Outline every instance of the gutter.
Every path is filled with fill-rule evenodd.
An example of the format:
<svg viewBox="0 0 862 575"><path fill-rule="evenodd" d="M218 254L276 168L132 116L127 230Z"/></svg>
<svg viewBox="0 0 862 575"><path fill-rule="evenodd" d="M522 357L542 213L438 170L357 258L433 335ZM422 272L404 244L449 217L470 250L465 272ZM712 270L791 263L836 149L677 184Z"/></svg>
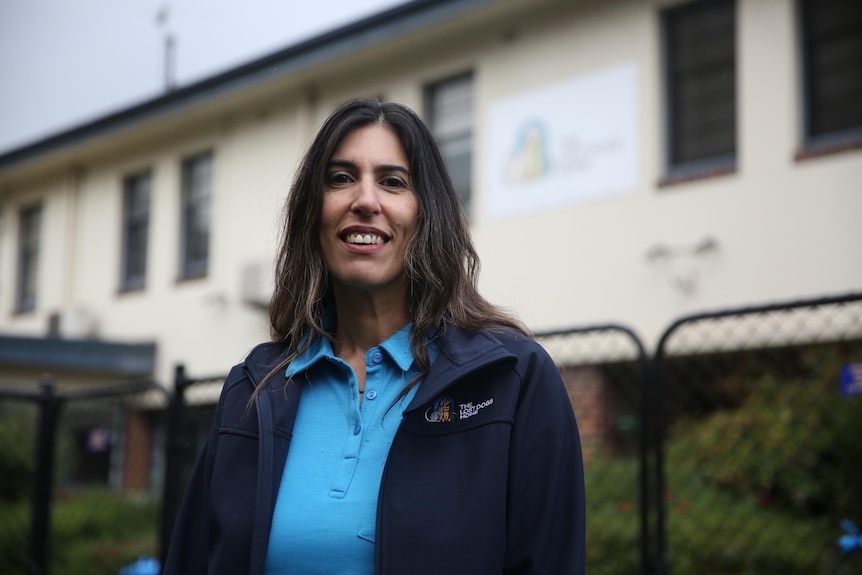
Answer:
<svg viewBox="0 0 862 575"><path fill-rule="evenodd" d="M0 171L21 165L38 158L166 115L183 111L203 102L237 91L257 83L289 75L386 42L414 31L454 19L482 5L490 4L494 0L413 0L382 12L313 37L266 56L146 101L16 149L0 154Z"/></svg>

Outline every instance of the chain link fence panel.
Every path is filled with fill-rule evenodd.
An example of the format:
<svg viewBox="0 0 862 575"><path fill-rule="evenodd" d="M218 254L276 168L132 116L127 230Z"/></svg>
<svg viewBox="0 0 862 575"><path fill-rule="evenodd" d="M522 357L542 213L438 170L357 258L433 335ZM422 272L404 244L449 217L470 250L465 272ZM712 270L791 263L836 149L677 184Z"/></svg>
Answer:
<svg viewBox="0 0 862 575"><path fill-rule="evenodd" d="M750 574L826 574L834 562L842 517L862 518L862 441L862 398L841 395L841 372L849 366L862 363L862 301L857 297L698 315L679 321L664 334L655 359L661 383L661 409L665 433L660 456L664 473L665 553L669 573Z"/></svg>
<svg viewBox="0 0 862 575"><path fill-rule="evenodd" d="M559 368L578 422L585 465L585 479L587 498L587 571L594 575L621 575L641 572L650 553L645 532L648 524L645 477L643 471L646 455L644 411L646 363L642 344L630 330L619 326L603 326L538 334L538 339L552 357Z"/></svg>

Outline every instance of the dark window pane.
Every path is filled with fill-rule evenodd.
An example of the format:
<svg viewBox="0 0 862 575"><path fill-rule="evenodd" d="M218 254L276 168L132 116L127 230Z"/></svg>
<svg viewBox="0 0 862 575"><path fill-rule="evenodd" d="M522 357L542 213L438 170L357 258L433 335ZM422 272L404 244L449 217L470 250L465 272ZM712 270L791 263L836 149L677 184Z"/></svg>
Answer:
<svg viewBox="0 0 862 575"><path fill-rule="evenodd" d="M16 311L30 311L35 309L37 293L41 226L41 219L42 209L40 204L22 209L19 218L18 278L17 284L16 303Z"/></svg>
<svg viewBox="0 0 862 575"><path fill-rule="evenodd" d="M147 242L148 238L151 177L149 172L129 176L124 183L123 246L121 284L122 289L139 289L144 287L146 279Z"/></svg>
<svg viewBox="0 0 862 575"><path fill-rule="evenodd" d="M181 277L195 277L207 274L209 257L210 211L212 180L212 153L206 153L185 160L183 164L182 203L182 216Z"/></svg>
<svg viewBox="0 0 862 575"><path fill-rule="evenodd" d="M672 166L714 158L726 158L736 152L735 26L734 0L710 0L685 5L666 11L664 15L666 54L669 133L669 161Z"/></svg>
<svg viewBox="0 0 862 575"><path fill-rule="evenodd" d="M465 75L430 85L426 92L427 99L426 110L430 129L439 147L453 182L465 205L469 208L471 195L472 164L473 112L473 82L472 75Z"/></svg>
<svg viewBox="0 0 862 575"><path fill-rule="evenodd" d="M802 0L802 25L807 103L806 111L808 136L814 137L842 131L862 128L862 3L858 0Z"/></svg>

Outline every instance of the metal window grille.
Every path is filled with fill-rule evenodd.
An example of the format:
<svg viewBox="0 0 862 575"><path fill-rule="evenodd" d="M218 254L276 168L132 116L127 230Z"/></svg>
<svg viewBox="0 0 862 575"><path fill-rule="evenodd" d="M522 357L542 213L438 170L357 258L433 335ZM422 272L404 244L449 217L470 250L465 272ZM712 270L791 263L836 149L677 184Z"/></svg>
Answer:
<svg viewBox="0 0 862 575"><path fill-rule="evenodd" d="M212 154L208 152L185 159L182 168L182 214L181 278L188 278L206 275L209 261L210 216L212 185Z"/></svg>
<svg viewBox="0 0 862 575"><path fill-rule="evenodd" d="M670 168L695 162L732 163L736 149L735 14L734 0L711 0L692 3L668 10L663 13L666 77L667 113L669 127L668 157Z"/></svg>
<svg viewBox="0 0 862 575"><path fill-rule="evenodd" d="M806 104L805 108L807 136L813 138L852 130L862 136L862 41L862 4L857 0L802 0L800 10Z"/></svg>
<svg viewBox="0 0 862 575"><path fill-rule="evenodd" d="M19 220L18 277L16 299L16 311L29 311L35 309L37 294L42 208L40 203L21 209Z"/></svg>
<svg viewBox="0 0 862 575"><path fill-rule="evenodd" d="M151 179L151 172L147 171L126 177L124 184L123 227L123 256L121 278L121 287L125 290L140 289L144 287L146 280L147 241L148 237L150 209Z"/></svg>
<svg viewBox="0 0 862 575"><path fill-rule="evenodd" d="M473 131L474 116L473 111L473 74L466 74L429 85L426 91L426 109L429 126L439 147L454 184L467 208L470 207L471 196Z"/></svg>

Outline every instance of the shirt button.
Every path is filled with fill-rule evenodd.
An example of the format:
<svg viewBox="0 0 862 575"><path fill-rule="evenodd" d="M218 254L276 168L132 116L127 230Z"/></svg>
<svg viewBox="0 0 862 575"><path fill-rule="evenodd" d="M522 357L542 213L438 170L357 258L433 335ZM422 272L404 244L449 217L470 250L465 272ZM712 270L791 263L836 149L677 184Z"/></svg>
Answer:
<svg viewBox="0 0 862 575"><path fill-rule="evenodd" d="M372 354L371 358L374 364L379 363L382 361L382 353L379 351L374 351Z"/></svg>
<svg viewBox="0 0 862 575"><path fill-rule="evenodd" d="M361 426L360 424L356 424L354 427L353 432L354 435L358 435L361 431Z"/></svg>
<svg viewBox="0 0 862 575"><path fill-rule="evenodd" d="M365 395L368 400L374 400L377 396L378 395L376 391L372 390L368 390Z"/></svg>

